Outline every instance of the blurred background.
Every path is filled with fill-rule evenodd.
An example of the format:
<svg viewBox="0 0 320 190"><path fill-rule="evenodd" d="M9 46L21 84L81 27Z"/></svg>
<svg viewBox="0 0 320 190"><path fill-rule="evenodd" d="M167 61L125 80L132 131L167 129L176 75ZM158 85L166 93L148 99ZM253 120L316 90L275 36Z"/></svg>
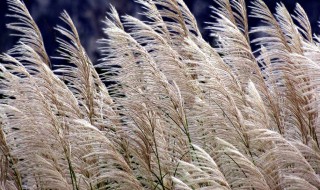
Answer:
<svg viewBox="0 0 320 190"><path fill-rule="evenodd" d="M54 41L58 33L52 28L62 23L59 17L60 13L65 10L70 14L78 30L82 43L93 62L97 60L99 56L96 41L104 36L102 29L104 25L102 22L111 3L115 7L121 15L128 14L136 17L140 17L138 13L142 11L139 6L132 0L24 0L31 14L38 25L42 33L47 52L49 56L56 56L57 43ZM209 35L209 31L203 28L207 25L203 22L215 21L210 16L211 14L210 5L214 5L214 0L185 0L186 3L191 11L195 16L197 20L204 37L208 42L212 43L213 39ZM312 24L314 34L319 32L318 22L320 14L320 0L281 0L292 14L296 3L300 3L307 13ZM14 46L17 40L17 39L9 35L11 31L7 30L5 24L12 21L8 17L4 16L8 13L6 0L0 0L0 53L5 52ZM275 7L277 2L281 2L274 0L265 0L270 9L274 12ZM258 25L258 21L254 20L250 20L250 26ZM248 1L247 5L250 5L249 0Z"/></svg>

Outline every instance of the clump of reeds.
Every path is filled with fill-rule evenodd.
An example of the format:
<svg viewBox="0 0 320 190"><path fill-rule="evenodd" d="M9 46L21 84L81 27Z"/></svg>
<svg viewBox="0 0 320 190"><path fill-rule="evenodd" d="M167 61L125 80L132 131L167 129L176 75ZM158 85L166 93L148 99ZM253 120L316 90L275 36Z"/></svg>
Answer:
<svg viewBox="0 0 320 190"><path fill-rule="evenodd" d="M297 5L295 13L291 16L283 4L278 4L274 15L262 0L252 1L251 13L247 13L245 0L217 0L218 7L212 8L215 20L207 26L217 43L215 48L203 40L194 17L182 0L136 0L144 8L145 22L130 16L120 17L113 7L105 20L105 38L98 42L103 57L98 64L93 64L82 46L75 26L65 11L61 16L67 27L57 26L60 59L68 64L56 65L53 71L39 29L21 0L8 0L10 16L16 18L16 22L7 25L21 39L14 48L1 56L0 73L0 93L4 96L0 105L0 189L74 189L119 189L128 190L143 189L180 190L203 189L248 189L257 190L300 189L313 190L320 189L320 151L319 146L320 126L320 53L319 36L313 36L308 18L301 6ZM248 14L261 20L261 25L250 29L248 25ZM260 47L255 53L252 49L252 43ZM257 33L258 38L252 39L250 33Z"/></svg>

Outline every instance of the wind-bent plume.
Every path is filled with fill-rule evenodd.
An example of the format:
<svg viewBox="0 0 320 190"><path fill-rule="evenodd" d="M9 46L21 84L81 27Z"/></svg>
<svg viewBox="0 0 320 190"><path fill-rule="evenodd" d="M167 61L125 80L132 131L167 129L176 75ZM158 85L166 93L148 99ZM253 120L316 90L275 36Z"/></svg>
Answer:
<svg viewBox="0 0 320 190"><path fill-rule="evenodd" d="M54 58L67 62L52 69L39 29L22 0L8 0L10 15L17 21L7 25L20 40L15 47L0 57L0 92L4 98L0 100L0 189L8 190L37 189L91 189L158 189L162 190L177 189L247 189L256 190L301 189L312 190L320 189L320 106L319 101L320 83L320 37L313 35L308 17L302 7L298 4L292 16L283 4L278 4L274 15L262 0L251 2L251 14L247 10L246 0L218 0L212 10L214 20L207 25L217 44L212 48L202 37L195 18L182 0L136 0L143 8L144 21L130 16L119 16L113 6L105 19L104 38L97 42L102 55L99 63L92 63L81 43L76 27L67 13L63 12L60 17L67 27L58 26L54 28L60 33L57 39L59 56ZM261 25L250 29L248 22L251 16L261 20ZM257 33L259 37L251 39L252 33ZM258 45L258 50L253 49L253 44Z"/></svg>

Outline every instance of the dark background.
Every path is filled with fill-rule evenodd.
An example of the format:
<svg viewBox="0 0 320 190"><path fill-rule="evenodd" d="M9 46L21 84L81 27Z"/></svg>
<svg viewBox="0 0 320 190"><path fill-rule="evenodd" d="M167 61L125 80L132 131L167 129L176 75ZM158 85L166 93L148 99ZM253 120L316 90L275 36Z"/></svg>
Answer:
<svg viewBox="0 0 320 190"><path fill-rule="evenodd" d="M51 56L57 55L56 51L57 45L55 39L57 36L57 32L52 28L61 23L59 16L64 9L70 14L78 30L82 43L92 60L95 62L99 56L96 41L104 36L101 30L104 26L102 22L109 8L109 4L113 4L121 15L127 14L139 17L138 12L142 12L140 8L133 0L24 0L25 3L34 19L37 23L42 33L47 52ZM209 36L209 32L203 28L207 25L203 22L214 21L210 16L211 12L209 6L214 4L214 0L184 0L190 9L195 16L205 39L211 43L213 39ZM320 9L320 0L281 0L292 14L296 3L300 3L307 13L312 24L314 34L319 32L318 24ZM0 53L5 52L14 46L17 40L16 38L10 36L10 31L6 29L5 24L12 21L8 17L4 16L8 13L6 0L0 0ZM281 2L274 0L264 0L273 12L277 2ZM254 20L250 20L250 26L258 25L258 21ZM247 4L250 5L249 0Z"/></svg>

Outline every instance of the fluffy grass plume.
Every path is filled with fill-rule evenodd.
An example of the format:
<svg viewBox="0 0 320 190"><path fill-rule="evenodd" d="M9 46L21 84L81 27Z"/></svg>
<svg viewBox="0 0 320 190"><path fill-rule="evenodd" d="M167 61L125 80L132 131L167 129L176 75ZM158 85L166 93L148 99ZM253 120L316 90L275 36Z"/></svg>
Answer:
<svg viewBox="0 0 320 190"><path fill-rule="evenodd" d="M216 42L215 47L210 46L202 37L194 17L182 0L136 0L143 8L144 22L130 16L119 16L113 6L105 19L105 38L98 41L102 57L98 63L93 64L82 46L75 26L67 13L63 12L60 17L65 23L64 27L57 25L60 60L69 63L52 67L39 30L23 2L19 0L8 0L10 16L17 20L7 25L20 40L15 47L1 56L0 73L0 92L4 98L0 100L0 190L40 189L79 190L85 189L160 190L224 189L245 190L320 190L320 115L320 37L313 35L307 15L299 4L291 15L283 4L278 4L274 15L262 0L252 1L250 12L246 8L245 0L216 0L217 7L212 7L213 21L207 25ZM261 21L259 27L248 28L248 15ZM253 45L257 45L260 49L252 50Z"/></svg>

